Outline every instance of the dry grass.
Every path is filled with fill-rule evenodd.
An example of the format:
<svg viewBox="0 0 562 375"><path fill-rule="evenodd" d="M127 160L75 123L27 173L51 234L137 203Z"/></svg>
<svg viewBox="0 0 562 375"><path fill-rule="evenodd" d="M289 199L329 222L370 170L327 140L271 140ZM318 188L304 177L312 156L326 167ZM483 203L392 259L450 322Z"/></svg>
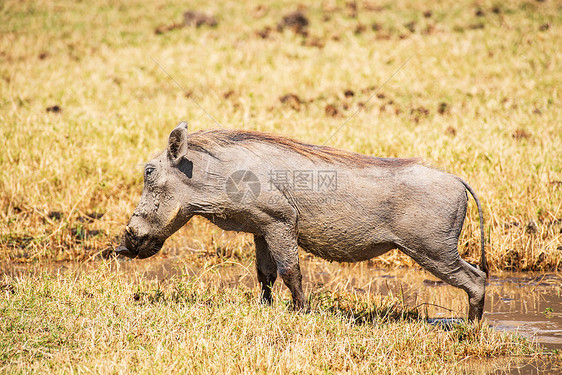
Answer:
<svg viewBox="0 0 562 375"><path fill-rule="evenodd" d="M279 1L263 7L251 2L205 4L181 1L153 1L91 2L6 0L0 4L0 263L46 260L86 260L100 257L110 251L141 194L141 165L163 147L173 125L186 118L193 131L217 126L194 102L206 109L223 127L275 132L309 142L334 146L375 156L418 156L469 181L484 203L491 269L562 269L562 121L561 104L562 12L555 2L423 1L335 2L306 6L293 1ZM106 263L95 273L6 277L0 281L0 372L170 373L280 372L323 373L460 373L470 361L491 357L539 355L539 348L518 337L498 333L485 326L461 325L448 332L417 319L419 312L405 309L398 299L346 293L335 287L311 294L312 314L295 314L288 309L289 295L285 287L272 308L257 305L255 287L227 287L220 280L225 268L208 268L227 259L251 265L253 247L250 236L223 232L202 219L194 219L170 240L160 256L179 256L204 267L206 277L179 276L162 283L119 274ZM472 204L460 246L464 258L478 261L478 220ZM276 31L283 16L299 8L310 22L306 32ZM185 10L203 11L216 16L217 26L178 27ZM389 266L413 263L396 251L372 262ZM186 89L180 91L153 59ZM359 112L340 131L334 132L359 108ZM407 64L377 91L406 60Z"/></svg>
<svg viewBox="0 0 562 375"><path fill-rule="evenodd" d="M91 259L112 247L141 193L140 165L164 146L169 131L180 119L188 119L193 130L216 127L191 99L200 104L224 127L276 132L312 143L321 143L376 156L419 156L434 165L464 177L481 196L489 238L489 263L492 269L561 269L562 183L562 108L560 88L562 81L562 13L556 2L512 1L358 2L356 8L343 1L307 6L287 0L260 7L251 2L200 5L183 1L72 2L68 1L7 1L0 4L0 218L0 259L10 261ZM248 237L223 233L202 220L195 220L170 240L164 254L189 253L192 248L204 254L250 257L253 250ZM476 211L472 205L460 246L462 256L477 262L479 250ZM276 29L283 15L300 8L310 21L306 36ZM183 12L193 8L216 16L218 26L166 28L181 21ZM412 263L406 257L395 252L375 262L386 265ZM188 92L181 91L151 59L162 65ZM381 90L376 90L408 59L408 63ZM359 107L361 111L335 135L331 136ZM104 215L90 220L91 213Z"/></svg>
<svg viewBox="0 0 562 375"><path fill-rule="evenodd" d="M43 373L125 373L139 371L145 373L370 373L446 373L475 372L471 363L479 359L479 373L506 368L508 364L523 356L547 357L554 361L562 361L558 355L547 355L528 341L512 334L499 333L485 326L461 324L449 330L432 326L416 318L419 312L405 309L397 298L382 298L341 292L319 293L311 297L313 311L308 314L293 313L288 307L290 296L286 293L271 307L258 305L255 289L242 286L228 288L221 280L222 268L205 268L199 277L178 276L163 282L119 273L107 262L94 271L85 273L70 272L53 276L45 272L17 277L4 277L0 282L0 373L38 372ZM499 366L482 360L493 357L506 358Z"/></svg>

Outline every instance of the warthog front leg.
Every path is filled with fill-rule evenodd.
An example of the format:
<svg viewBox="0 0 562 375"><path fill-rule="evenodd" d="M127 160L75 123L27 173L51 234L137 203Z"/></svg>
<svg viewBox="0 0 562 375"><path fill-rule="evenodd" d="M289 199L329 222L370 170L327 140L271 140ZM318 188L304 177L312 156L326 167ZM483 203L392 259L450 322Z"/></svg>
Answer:
<svg viewBox="0 0 562 375"><path fill-rule="evenodd" d="M254 239L256 252L256 260L257 276L261 286L261 302L264 303L271 304L273 299L272 296L272 289L277 276L277 266L270 252L264 237L259 235L254 235Z"/></svg>
<svg viewBox="0 0 562 375"><path fill-rule="evenodd" d="M302 288L302 276L299 264L297 239L292 229L286 228L282 229L278 227L271 231L265 234L265 239L271 255L275 262L279 273L285 284L291 292L295 310L308 310L309 307L304 295Z"/></svg>
<svg viewBox="0 0 562 375"><path fill-rule="evenodd" d="M298 311L301 310L307 311L309 308L308 302L306 300L302 288L302 276L298 262L294 266L282 272L280 270L280 274L284 282L290 290L292 295L294 309Z"/></svg>

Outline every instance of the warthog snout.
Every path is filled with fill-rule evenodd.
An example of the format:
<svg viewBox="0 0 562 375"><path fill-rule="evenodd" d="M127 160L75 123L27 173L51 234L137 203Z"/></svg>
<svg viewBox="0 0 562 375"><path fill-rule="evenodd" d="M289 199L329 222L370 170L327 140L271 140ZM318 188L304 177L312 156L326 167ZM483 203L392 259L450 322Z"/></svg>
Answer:
<svg viewBox="0 0 562 375"><path fill-rule="evenodd" d="M157 253L162 248L164 241L150 238L147 236L140 236L129 226L127 226L123 235L121 245L115 250L117 254L132 258L141 258L139 259L147 258Z"/></svg>

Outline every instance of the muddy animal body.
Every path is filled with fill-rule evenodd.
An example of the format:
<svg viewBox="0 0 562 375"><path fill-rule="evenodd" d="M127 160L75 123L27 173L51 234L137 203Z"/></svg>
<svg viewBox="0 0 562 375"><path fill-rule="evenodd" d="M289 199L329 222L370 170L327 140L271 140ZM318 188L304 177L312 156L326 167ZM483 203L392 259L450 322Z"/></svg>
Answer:
<svg viewBox="0 0 562 375"><path fill-rule="evenodd" d="M447 283L465 290L469 297L469 319L480 319L483 312L486 276L483 227L480 203L473 190L459 177L424 166L414 159L396 159L378 158L322 146L308 145L292 139L257 132L212 130L188 134L186 123L181 123L170 135L167 150L146 165L145 184L141 199L126 229L120 252L126 256L144 258L158 253L166 239L196 214L205 217L223 229L252 233L255 239L257 272L264 302L272 302L271 288L279 274L291 292L295 308L308 308L302 289L297 247L325 259L344 262L364 261L397 248L411 257L424 268ZM480 213L482 252L481 270L460 259L457 247L467 209L467 190L473 195Z"/></svg>

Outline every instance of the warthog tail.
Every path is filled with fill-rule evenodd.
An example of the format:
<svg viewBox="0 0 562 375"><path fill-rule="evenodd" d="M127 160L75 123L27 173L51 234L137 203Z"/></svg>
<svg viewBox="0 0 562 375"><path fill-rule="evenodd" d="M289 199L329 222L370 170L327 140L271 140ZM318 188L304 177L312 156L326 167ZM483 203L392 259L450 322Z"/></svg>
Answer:
<svg viewBox="0 0 562 375"><path fill-rule="evenodd" d="M486 274L487 278L489 277L489 273L486 259L485 248L485 236L484 229L483 214L480 202L475 191L471 188L469 184L462 179L458 178L463 184L473 197L477 205L479 217L481 237L481 262L480 267Z"/></svg>

